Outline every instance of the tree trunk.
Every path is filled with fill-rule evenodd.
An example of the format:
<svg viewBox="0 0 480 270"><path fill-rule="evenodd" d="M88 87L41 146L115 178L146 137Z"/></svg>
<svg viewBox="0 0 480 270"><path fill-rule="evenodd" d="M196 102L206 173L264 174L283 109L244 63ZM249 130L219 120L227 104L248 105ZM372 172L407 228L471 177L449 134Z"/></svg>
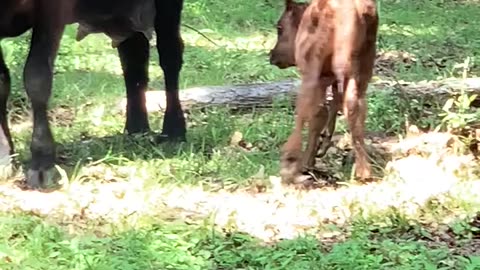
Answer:
<svg viewBox="0 0 480 270"><path fill-rule="evenodd" d="M218 105L227 105L232 108L266 107L270 107L274 99L279 97L286 96L295 97L300 83L298 80L287 80L279 82L247 84L224 86L212 86L198 87L186 89L180 91L180 98L182 105L185 109L189 109L193 107L206 107ZM469 79L451 79L440 81L426 81L413 83L409 82L377 81L370 84L369 91L379 91L391 89L395 89L402 92L408 98L415 98L422 97L428 99L435 99L436 102L441 103L450 97L459 94L463 88L467 94L480 94L480 78L471 78ZM147 109L149 112L158 111L163 111L166 107L165 95L164 91L147 91ZM126 107L126 99L124 97L119 106L123 111ZM471 104L476 107L480 107L480 96Z"/></svg>

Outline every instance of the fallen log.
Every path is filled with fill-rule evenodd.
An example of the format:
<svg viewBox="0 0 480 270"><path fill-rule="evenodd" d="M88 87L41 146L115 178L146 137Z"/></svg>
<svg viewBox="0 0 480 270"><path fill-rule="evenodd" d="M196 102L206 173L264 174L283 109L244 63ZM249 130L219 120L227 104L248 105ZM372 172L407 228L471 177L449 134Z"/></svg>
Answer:
<svg viewBox="0 0 480 270"><path fill-rule="evenodd" d="M295 97L300 84L300 80L286 80L277 82L265 83L241 84L237 85L196 87L182 90L180 92L180 98L182 105L185 109L190 109L193 107L228 106L232 108L270 107L272 103L276 98L283 97ZM448 79L440 81L407 82L399 81L390 81L378 80L371 83L369 88L369 92L386 90L391 90L400 91L408 99L412 99L422 97L426 99L432 99L441 104L451 97L459 94L463 90L469 94L478 94L479 96L471 105L480 108L480 78L470 78L468 79ZM166 108L165 91L146 91L147 109L149 112L162 111ZM119 105L121 110L124 111L126 107L126 100L124 97Z"/></svg>
<svg viewBox="0 0 480 270"><path fill-rule="evenodd" d="M299 80L286 80L281 82L264 83L244 84L225 86L210 86L189 88L180 91L179 96L183 108L188 109L195 107L223 106L227 105L234 108L265 107L269 107L275 98L283 96L295 96L299 84ZM158 111L163 111L166 107L165 90L146 91L146 99L147 111L151 112ZM123 98L119 105L121 110L124 111L126 107L126 98Z"/></svg>

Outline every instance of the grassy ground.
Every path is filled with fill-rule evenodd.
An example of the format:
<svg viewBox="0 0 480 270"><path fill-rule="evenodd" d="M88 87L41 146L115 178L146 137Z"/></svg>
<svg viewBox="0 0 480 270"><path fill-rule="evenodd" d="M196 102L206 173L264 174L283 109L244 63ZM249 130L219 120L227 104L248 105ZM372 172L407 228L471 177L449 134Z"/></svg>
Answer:
<svg viewBox="0 0 480 270"><path fill-rule="evenodd" d="M480 258L475 251L478 235L478 224L471 221L480 205L471 187L479 187L471 174L457 174L454 192L439 191L423 201L413 213L401 204L419 204L397 194L410 194L420 183L400 185L387 173L385 179L391 186L374 185L375 192L347 187L324 193L298 193L273 200L281 202L264 211L270 214L283 205L294 204L305 210L312 196L329 198L338 203L328 206L332 214L312 214L319 218L308 224L307 236L270 244L261 243L252 231L266 231L268 225L255 223L268 215L248 219L251 209L230 211L226 218L242 220L258 229L252 230L207 216L215 211L207 206L199 217L182 213L189 203L203 204L234 201L240 191L268 181L270 175L278 175L279 148L291 130L293 113L283 100L276 102L272 109L254 110L237 115L225 107L191 111L188 116L188 142L179 146L151 144L147 138L127 138L121 135L125 119L116 106L125 93L119 60L109 41L101 35L92 35L80 43L75 42L75 26L66 30L58 59L52 103L52 124L59 147L59 163L67 174L66 193L73 197L99 193L91 190L76 196L75 192L91 185L109 186L125 182L138 193L129 199L129 189L106 191L99 199L115 193L116 201L103 201L97 205L118 206L128 212L108 218L110 210L97 211L98 215L85 214L87 207L76 201L71 214L52 201L69 199L55 193L42 195L35 206L14 208L37 195L2 189L0 204L4 210L0 227L0 269L57 269L404 269L480 269ZM376 78L416 81L462 76L464 60L471 57L468 76L479 76L480 40L475 39L480 25L474 18L480 13L478 4L465 1L388 1L378 1L381 21L378 46L380 60L376 70ZM267 54L275 40L274 25L281 11L281 1L244 1L240 6L233 0L198 0L185 2L184 22L202 31L219 45L214 45L193 31L183 27L183 36L186 42L185 63L181 77L181 88L204 85L220 85L297 78L295 69L281 71L269 65ZM427 117L421 101L406 100L394 90L370 93L368 131L402 134L406 118L420 126L435 126L442 120L434 114ZM29 35L19 39L1 41L15 81L10 114L16 147L21 161L27 160L31 125L20 77ZM163 89L163 80L156 53L152 51L150 71L152 88ZM253 147L247 150L229 143L234 132L240 132ZM272 222L278 224L301 216L297 210L279 212L284 219ZM438 186L443 173L426 172L422 177L431 178L427 185ZM374 198L389 195L391 202L387 206L352 193ZM151 114L151 127L158 131L161 125L162 114ZM184 189L168 194L155 192L184 185ZM350 165L345 165L339 178L347 181ZM225 195L208 197L209 192L219 190ZM50 205L50 211L37 210L41 204ZM224 234L214 229L213 223L222 225ZM201 186L203 190L193 192L191 186ZM129 218L133 212L139 213L133 221ZM270 203L262 201L254 210ZM388 172L384 164L380 164L382 172ZM266 193L274 197L283 192ZM257 196L251 195L252 200L261 201ZM151 192L155 200L146 199ZM205 199L194 199L202 193ZM406 168L418 172L425 169ZM172 198L168 202L158 198ZM345 131L341 123L339 131Z"/></svg>

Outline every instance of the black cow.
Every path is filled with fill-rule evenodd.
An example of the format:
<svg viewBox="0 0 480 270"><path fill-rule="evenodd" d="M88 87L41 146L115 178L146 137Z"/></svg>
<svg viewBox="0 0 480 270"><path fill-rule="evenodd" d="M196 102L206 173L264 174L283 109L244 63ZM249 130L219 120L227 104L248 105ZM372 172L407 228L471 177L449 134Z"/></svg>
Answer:
<svg viewBox="0 0 480 270"><path fill-rule="evenodd" d="M167 105L163 125L162 138L172 140L185 140L186 126L178 95L179 75L183 61L183 44L180 33L181 12L183 7L183 0L0 0L0 39L7 37L16 37L32 29L32 35L29 54L24 69L24 85L33 109L33 131L31 145L31 163L26 178L27 186L34 188L43 187L55 161L55 145L47 116L47 106L51 93L54 64L58 49L65 25L77 22L80 24L77 40L81 39L87 34L93 32L102 32L110 36L119 54L123 70L128 102L125 129L129 134L146 132L150 130L145 103L145 92L148 83L149 33L155 30L157 38L157 48L160 60L160 65L164 73ZM13 153L14 149L7 121L7 101L10 91L10 76L0 48L0 146L0 155L6 156Z"/></svg>

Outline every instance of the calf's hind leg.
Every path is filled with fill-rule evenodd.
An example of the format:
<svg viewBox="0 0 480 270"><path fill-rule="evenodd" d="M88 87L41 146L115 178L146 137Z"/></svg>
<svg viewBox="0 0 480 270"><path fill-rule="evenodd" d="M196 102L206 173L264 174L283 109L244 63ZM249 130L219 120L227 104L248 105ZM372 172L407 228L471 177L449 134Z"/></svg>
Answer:
<svg viewBox="0 0 480 270"><path fill-rule="evenodd" d="M356 176L364 180L371 177L371 170L367 153L365 149L364 136L364 128L367 110L366 93L368 84L368 80L360 80L356 78L348 78L347 87L345 92L344 109L344 113L347 119L348 125L352 135L352 142L355 153L355 168Z"/></svg>
<svg viewBox="0 0 480 270"><path fill-rule="evenodd" d="M319 143L317 151L317 157L323 157L331 146L331 141L335 130L338 111L341 107L343 96L339 89L343 88L343 83L332 83L332 89L333 99L329 106L328 111L329 111L327 124L320 137L321 142Z"/></svg>
<svg viewBox="0 0 480 270"><path fill-rule="evenodd" d="M148 72L149 50L149 43L146 37L141 33L137 33L120 44L118 50L122 66L127 94L126 122L125 129L130 134L146 132L150 130L148 119L148 115L145 102L145 92L148 85Z"/></svg>

